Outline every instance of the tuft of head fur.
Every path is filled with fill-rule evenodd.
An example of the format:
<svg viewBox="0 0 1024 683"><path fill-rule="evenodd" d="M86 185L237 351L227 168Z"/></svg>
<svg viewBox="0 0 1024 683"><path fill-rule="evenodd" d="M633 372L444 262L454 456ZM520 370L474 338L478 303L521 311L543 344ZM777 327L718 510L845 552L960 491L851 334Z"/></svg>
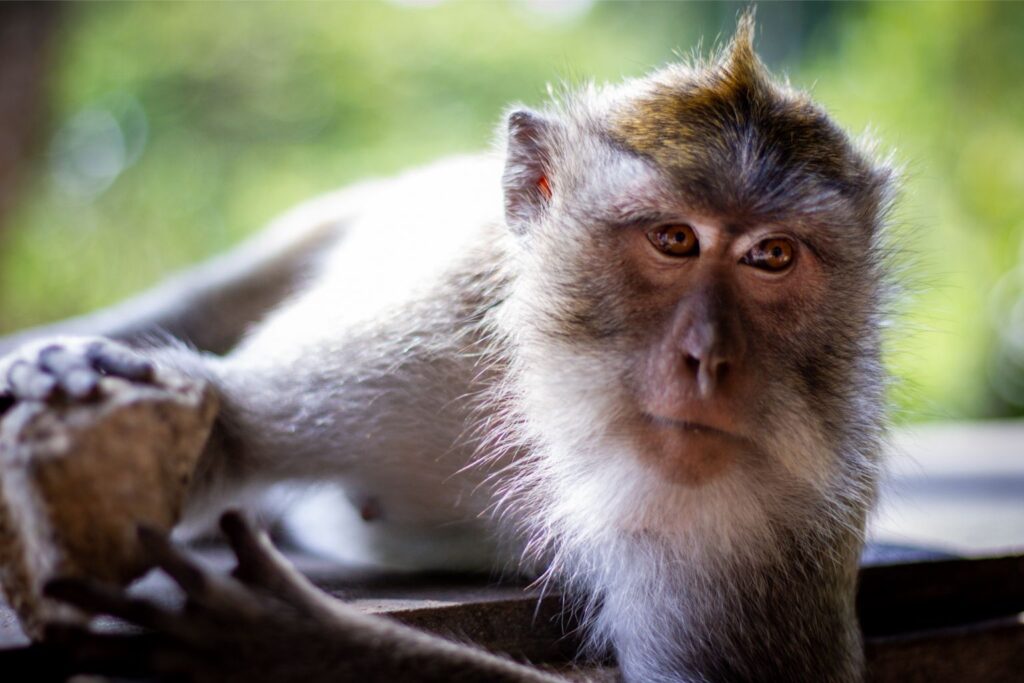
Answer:
<svg viewBox="0 0 1024 683"><path fill-rule="evenodd" d="M731 45L713 62L704 66L673 65L655 74L639 96L628 99L615 113L609 134L627 149L643 155L673 176L693 204L722 215L769 220L781 213L791 216L795 210L815 211L823 201L836 197L867 205L877 202L876 193L889 181L885 171L876 177L877 169L855 149L846 136L809 97L773 80L753 49L753 19L746 14Z"/></svg>

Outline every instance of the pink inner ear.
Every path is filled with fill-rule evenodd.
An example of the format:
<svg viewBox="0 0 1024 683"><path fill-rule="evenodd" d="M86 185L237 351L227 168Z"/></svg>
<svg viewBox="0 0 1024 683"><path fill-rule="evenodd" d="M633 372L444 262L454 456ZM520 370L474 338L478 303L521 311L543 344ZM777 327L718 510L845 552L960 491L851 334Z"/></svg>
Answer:
<svg viewBox="0 0 1024 683"><path fill-rule="evenodd" d="M546 199L550 200L552 196L552 190L548 180L546 176L541 176L538 180L536 184L537 188Z"/></svg>

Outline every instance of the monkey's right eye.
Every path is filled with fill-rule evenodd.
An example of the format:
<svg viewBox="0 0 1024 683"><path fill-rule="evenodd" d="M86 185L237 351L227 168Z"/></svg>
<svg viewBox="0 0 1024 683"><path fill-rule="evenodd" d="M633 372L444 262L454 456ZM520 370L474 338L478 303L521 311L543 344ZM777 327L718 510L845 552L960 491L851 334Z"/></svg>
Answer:
<svg viewBox="0 0 1024 683"><path fill-rule="evenodd" d="M648 232L648 238L655 247L664 254L675 257L694 256L699 253L699 246L695 232L691 226L684 224L672 224L660 226Z"/></svg>

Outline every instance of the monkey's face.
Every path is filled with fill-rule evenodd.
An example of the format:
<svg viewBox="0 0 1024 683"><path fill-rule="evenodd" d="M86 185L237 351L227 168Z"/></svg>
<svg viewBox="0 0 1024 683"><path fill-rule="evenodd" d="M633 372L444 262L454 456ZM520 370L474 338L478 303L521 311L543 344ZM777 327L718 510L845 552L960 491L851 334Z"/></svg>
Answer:
<svg viewBox="0 0 1024 683"><path fill-rule="evenodd" d="M661 218L616 231L614 251L620 252L626 274L619 284L619 296L632 304L618 311L632 352L620 347L607 352L620 355L621 382L628 388L635 415L622 414L620 428L634 434L639 446L636 453L670 482L695 486L728 472L740 459L763 456L760 449L773 412L764 402L800 403L799 375L791 371L788 360L797 354L801 331L815 324L812 313L821 308L829 284L827 274L810 240L791 225L743 223L721 216L696 214L681 202L675 211L665 212Z"/></svg>
<svg viewBox="0 0 1024 683"><path fill-rule="evenodd" d="M824 487L841 469L845 441L867 415L857 401L876 402L878 378L875 260L869 230L859 224L857 208L835 201L827 213L793 210L762 215L741 211L716 211L680 187L675 175L639 156L591 141L588 161L550 174L551 197L546 216L521 238L521 277L517 287L516 321L524 351L524 392L539 434L560 439L560 466L574 471L566 500L578 499L590 474L596 487L619 486L647 491L651 501L698 491L745 490L752 508L762 508L757 498L767 493Z"/></svg>
<svg viewBox="0 0 1024 683"><path fill-rule="evenodd" d="M667 482L698 487L746 463L756 469L764 468L772 442L782 435L807 432L807 425L814 422L819 389L809 385L807 367L814 363L825 372L837 365L826 354L830 310L839 305L845 312L844 326L864 326L864 309L846 300L816 234L823 226L797 222L753 220L698 210L674 185L671 177L644 161L605 150L605 157L579 168L600 168L600 174L551 178L553 202L561 188L570 194L561 206L553 206L550 220L526 239L532 303L527 314L538 345L561 365L545 370L561 378L563 396L578 387L582 394L570 403L597 402L610 408L588 428L631 443L630 452Z"/></svg>

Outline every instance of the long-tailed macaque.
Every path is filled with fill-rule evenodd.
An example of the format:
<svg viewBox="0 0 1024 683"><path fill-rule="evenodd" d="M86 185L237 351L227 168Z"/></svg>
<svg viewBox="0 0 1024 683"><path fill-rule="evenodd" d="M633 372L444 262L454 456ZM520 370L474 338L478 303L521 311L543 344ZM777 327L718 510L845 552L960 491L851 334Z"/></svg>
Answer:
<svg viewBox="0 0 1024 683"><path fill-rule="evenodd" d="M303 206L239 251L113 309L6 341L7 401L91 400L90 371L144 379L150 363L205 377L215 386L223 406L190 497L193 515L223 507L232 494L285 480L336 479L356 506L372 508L371 533L414 539L409 555L438 539L432 566L505 568L510 565L559 585L582 616L594 652L613 652L627 681L853 681L862 677L864 656L852 599L867 513L874 499L884 423L880 323L887 285L881 243L894 174L867 146L853 143L809 97L772 78L754 53L752 17L746 15L729 47L706 63L670 65L644 78L565 94L539 112L518 108L507 116L502 155L452 159L390 180L358 186ZM373 674L399 680L551 680L547 673L353 611L309 585L236 516L223 521L242 562L234 578L202 572L159 535L142 537L160 565L179 581L199 608L173 613L111 590L68 581L53 585L53 594L88 609L113 613L156 630L165 644L149 664L161 671L185 669L197 680L348 680ZM54 347L81 360L67 372L45 362ZM476 553L444 553L455 536L475 540ZM187 342L136 343L155 329Z"/></svg>

